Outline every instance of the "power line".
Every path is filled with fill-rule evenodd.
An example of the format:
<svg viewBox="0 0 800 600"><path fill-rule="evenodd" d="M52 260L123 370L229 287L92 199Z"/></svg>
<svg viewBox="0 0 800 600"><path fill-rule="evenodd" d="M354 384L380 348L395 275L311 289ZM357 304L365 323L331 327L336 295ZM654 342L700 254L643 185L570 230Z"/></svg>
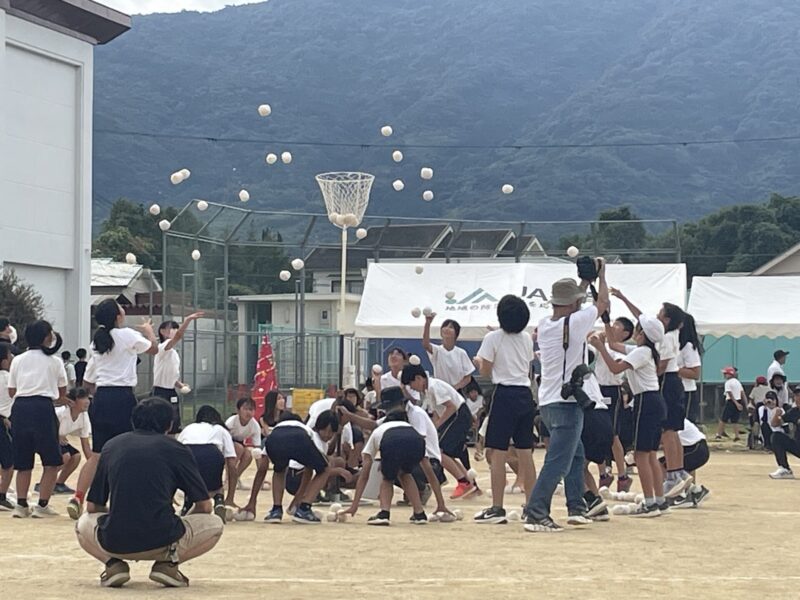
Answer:
<svg viewBox="0 0 800 600"><path fill-rule="evenodd" d="M417 144L399 143L387 144L348 142L286 140L199 135L96 128L93 133L101 134L158 139L168 139L188 141L200 141L216 143L239 143L292 146L368 148L395 149L399 148L412 149L463 149L486 150L560 149L607 148L671 147L705 146L731 144L775 143L800 141L800 135L752 137L744 138L723 138L704 140L693 140L650 142L563 143L535 144Z"/></svg>

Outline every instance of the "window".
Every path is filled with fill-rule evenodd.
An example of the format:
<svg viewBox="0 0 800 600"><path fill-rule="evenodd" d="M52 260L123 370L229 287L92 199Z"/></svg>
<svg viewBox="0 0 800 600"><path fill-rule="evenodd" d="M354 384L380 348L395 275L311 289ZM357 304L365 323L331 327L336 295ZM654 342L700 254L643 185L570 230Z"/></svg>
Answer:
<svg viewBox="0 0 800 600"><path fill-rule="evenodd" d="M355 280L351 281L349 279L346 283L347 289L347 293L359 294L363 294L364 286L364 282L361 280ZM331 282L331 293L339 293L341 289L341 284L339 280L335 280Z"/></svg>

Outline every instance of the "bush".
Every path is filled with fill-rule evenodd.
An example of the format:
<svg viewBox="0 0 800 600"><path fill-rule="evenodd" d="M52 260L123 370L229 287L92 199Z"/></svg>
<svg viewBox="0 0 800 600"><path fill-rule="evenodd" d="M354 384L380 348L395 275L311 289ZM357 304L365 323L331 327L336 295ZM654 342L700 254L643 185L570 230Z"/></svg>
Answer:
<svg viewBox="0 0 800 600"><path fill-rule="evenodd" d="M4 269L0 278L0 314L9 318L13 326L17 329L19 337L18 345L24 346L24 338L23 334L26 326L30 323L41 318L44 311L44 301L33 285L22 281L13 269Z"/></svg>

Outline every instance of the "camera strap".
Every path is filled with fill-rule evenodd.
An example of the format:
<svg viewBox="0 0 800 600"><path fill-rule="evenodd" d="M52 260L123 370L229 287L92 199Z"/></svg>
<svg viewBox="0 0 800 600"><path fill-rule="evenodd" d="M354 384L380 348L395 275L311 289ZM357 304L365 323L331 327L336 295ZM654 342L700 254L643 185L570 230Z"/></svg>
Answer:
<svg viewBox="0 0 800 600"><path fill-rule="evenodd" d="M567 315L564 324L562 338L562 346L564 354L563 356L562 371L562 384L566 382L566 372L567 352L569 345L569 321L571 315ZM586 343L584 340L583 353L581 357L581 361L585 360L586 350Z"/></svg>

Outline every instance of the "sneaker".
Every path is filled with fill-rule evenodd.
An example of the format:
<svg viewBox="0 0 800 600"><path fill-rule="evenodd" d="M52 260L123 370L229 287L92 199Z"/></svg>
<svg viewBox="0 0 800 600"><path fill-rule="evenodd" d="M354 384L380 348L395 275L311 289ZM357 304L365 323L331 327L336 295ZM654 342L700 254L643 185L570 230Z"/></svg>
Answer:
<svg viewBox="0 0 800 600"><path fill-rule="evenodd" d="M716 434L714 438L715 441L721 441L723 439L721 435L720 434Z"/></svg>
<svg viewBox="0 0 800 600"><path fill-rule="evenodd" d="M468 482L460 482L457 486L453 493L451 494L450 499L459 499L469 494L475 487L474 483Z"/></svg>
<svg viewBox="0 0 800 600"><path fill-rule="evenodd" d="M605 522L610 521L610 514L607 507L598 513L592 516L591 519L594 522Z"/></svg>
<svg viewBox="0 0 800 600"><path fill-rule="evenodd" d="M31 518L37 518L42 519L56 517L61 516L58 512L49 505L43 507L38 504L32 507Z"/></svg>
<svg viewBox="0 0 800 600"><path fill-rule="evenodd" d="M684 494L675 497L671 499L671 507L677 509L687 509L696 508L697 506L694 501L693 494Z"/></svg>
<svg viewBox="0 0 800 600"><path fill-rule="evenodd" d="M387 510L380 510L377 514L372 516L368 518L367 523L368 525L379 526L390 526L390 512Z"/></svg>
<svg viewBox="0 0 800 600"><path fill-rule="evenodd" d="M297 523L306 524L318 524L322 522L317 515L310 509L305 509L298 507L292 517L292 520Z"/></svg>
<svg viewBox="0 0 800 600"><path fill-rule="evenodd" d="M73 497L68 501L66 509L69 516L73 520L78 520L82 512L82 505L77 499Z"/></svg>
<svg viewBox="0 0 800 600"><path fill-rule="evenodd" d="M673 498L683 493L692 483L691 477L684 479L677 475L672 478L665 480L663 486L663 493L666 498Z"/></svg>
<svg viewBox="0 0 800 600"><path fill-rule="evenodd" d="M274 524L282 522L283 512L282 508L275 507L265 516L264 521L267 523Z"/></svg>
<svg viewBox="0 0 800 600"><path fill-rule="evenodd" d="M791 469L787 469L783 467L779 467L777 470L772 473L768 476L773 479L795 479L794 475Z"/></svg>
<svg viewBox="0 0 800 600"><path fill-rule="evenodd" d="M646 503L642 502L635 507L629 514L629 515L633 517L644 518L650 518L659 517L661 514L657 505L653 504L648 506Z"/></svg>
<svg viewBox="0 0 800 600"><path fill-rule="evenodd" d="M584 525L588 525L592 523L592 519L588 518L584 511L570 511L568 516L567 523L570 525L580 526Z"/></svg>
<svg viewBox="0 0 800 600"><path fill-rule="evenodd" d="M337 503L348 503L348 504L352 502L352 498L346 493L342 491L340 491L332 496L332 500Z"/></svg>
<svg viewBox="0 0 800 600"><path fill-rule="evenodd" d="M562 532L564 528L557 524L549 516L542 519L536 519L529 516L524 526L524 530L530 532L535 533L539 532L544 533Z"/></svg>
<svg viewBox="0 0 800 600"><path fill-rule="evenodd" d="M221 499L215 499L213 509L214 514L218 516L224 524L227 520L227 510L224 503Z"/></svg>
<svg viewBox="0 0 800 600"><path fill-rule="evenodd" d="M14 506L12 513L12 518L27 518L31 516L32 511L31 507L23 507L18 504Z"/></svg>
<svg viewBox="0 0 800 600"><path fill-rule="evenodd" d="M128 564L122 560L114 559L110 559L106 565L106 569L100 574L100 583L102 587L115 588L121 587L130 580L130 573Z"/></svg>
<svg viewBox="0 0 800 600"><path fill-rule="evenodd" d="M152 568L149 577L152 581L159 583L167 587L179 588L189 586L189 579L184 575L180 571L177 563L165 562L155 562Z"/></svg>
<svg viewBox="0 0 800 600"><path fill-rule="evenodd" d="M2 499L4 500L0 500L0 511L13 511L15 505L11 503L8 499Z"/></svg>
<svg viewBox="0 0 800 600"><path fill-rule="evenodd" d="M474 521L478 523L499 524L503 524L507 523L506 512L503 508L495 507L491 507L481 511L474 516Z"/></svg>
<svg viewBox="0 0 800 600"><path fill-rule="evenodd" d="M662 503L658 505L658 509L661 515L665 515L670 513L670 506L669 502L666 498L665 501Z"/></svg>
<svg viewBox="0 0 800 600"><path fill-rule="evenodd" d="M613 484L614 480L614 476L608 472L604 472L599 479L599 487L609 487Z"/></svg>
<svg viewBox="0 0 800 600"><path fill-rule="evenodd" d="M71 488L64 483L56 483L54 489L54 494L74 494L75 490Z"/></svg>
<svg viewBox="0 0 800 600"><path fill-rule="evenodd" d="M701 485L701 491L692 493L692 498L695 505L699 507L711 494L710 490Z"/></svg>
<svg viewBox="0 0 800 600"><path fill-rule="evenodd" d="M624 493L629 492L633 482L632 478L627 475L620 475L617 481L617 492Z"/></svg>
<svg viewBox="0 0 800 600"><path fill-rule="evenodd" d="M410 519L410 522L415 525L421 525L428 524L428 519L424 511L420 513L412 515Z"/></svg>
<svg viewBox="0 0 800 600"><path fill-rule="evenodd" d="M588 504L588 508L586 512L586 517L590 518L594 518L598 514L605 510L607 510L607 506L603 499L597 496Z"/></svg>

